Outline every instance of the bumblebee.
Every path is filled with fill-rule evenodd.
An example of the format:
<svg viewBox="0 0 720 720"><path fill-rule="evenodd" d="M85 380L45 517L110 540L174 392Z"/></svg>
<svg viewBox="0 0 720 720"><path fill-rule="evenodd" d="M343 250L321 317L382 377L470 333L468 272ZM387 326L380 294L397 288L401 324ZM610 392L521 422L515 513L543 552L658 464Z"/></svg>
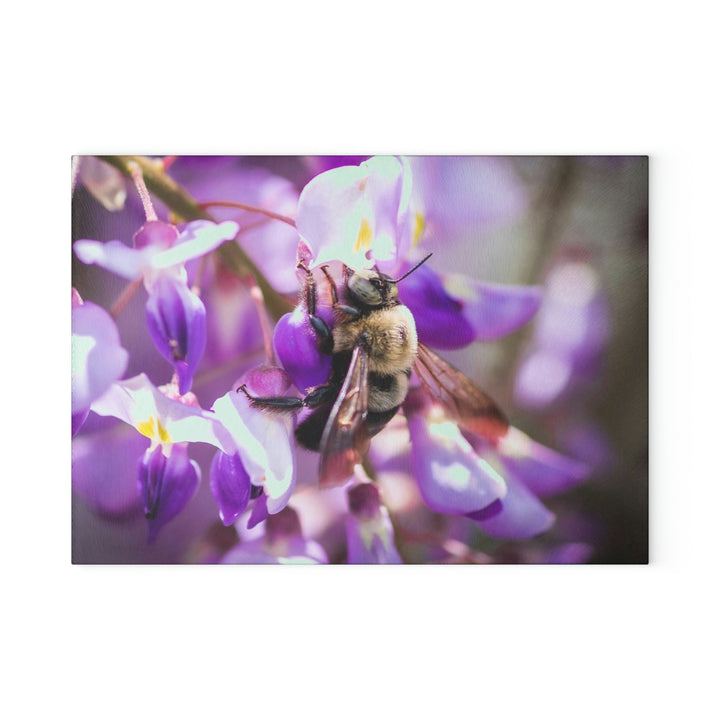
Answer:
<svg viewBox="0 0 720 720"><path fill-rule="evenodd" d="M317 288L313 273L301 263L297 266L307 273L303 294L310 321L318 337L320 351L332 355L330 376L325 384L312 389L304 398L251 396L244 385L239 388L248 398L253 407L281 411L296 411L306 407L313 410L296 428L295 435L299 444L321 454L319 473L321 486L332 486L348 479L369 448L370 438L381 430L397 412L406 398L413 369L425 390L434 401L442 405L448 416L470 431L494 440L505 434L510 426L495 402L462 373L419 342L412 312L398 300L398 283L429 259L429 255L399 278L394 279L378 270L355 270L343 265L344 282L340 293L327 265L320 267L327 282L335 320L332 329L317 314Z"/></svg>

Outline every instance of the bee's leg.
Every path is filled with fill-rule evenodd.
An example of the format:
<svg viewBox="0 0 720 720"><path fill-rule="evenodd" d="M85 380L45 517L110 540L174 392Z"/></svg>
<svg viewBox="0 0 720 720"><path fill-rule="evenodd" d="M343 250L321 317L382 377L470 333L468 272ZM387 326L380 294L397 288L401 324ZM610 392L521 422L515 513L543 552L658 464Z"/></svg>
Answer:
<svg viewBox="0 0 720 720"><path fill-rule="evenodd" d="M248 399L252 408L264 409L282 412L286 411L290 412L298 410L303 407L303 399L290 396L276 396L260 397L251 395L244 384L237 389L237 392L242 392Z"/></svg>
<svg viewBox="0 0 720 720"><path fill-rule="evenodd" d="M269 396L265 397L251 396L244 383L237 390L237 392L242 392L249 400L252 407L283 412L284 411L292 412L304 408L315 408L327 403L332 400L337 396L337 386L330 384L323 385L315 388L303 398L299 398L290 396Z"/></svg>
<svg viewBox="0 0 720 720"><path fill-rule="evenodd" d="M316 314L316 286L314 278L311 271L306 267L304 263L300 262L297 267L305 271L307 275L304 292L306 305L310 322L318 337L319 343L319 349L326 354L332 354L334 345L332 332L325 321Z"/></svg>
<svg viewBox="0 0 720 720"><path fill-rule="evenodd" d="M329 284L331 293L332 305L333 309L338 310L352 317L357 317L361 314L357 309L351 306L339 303L339 300L337 288L335 281L329 273L327 265L322 265L321 269Z"/></svg>

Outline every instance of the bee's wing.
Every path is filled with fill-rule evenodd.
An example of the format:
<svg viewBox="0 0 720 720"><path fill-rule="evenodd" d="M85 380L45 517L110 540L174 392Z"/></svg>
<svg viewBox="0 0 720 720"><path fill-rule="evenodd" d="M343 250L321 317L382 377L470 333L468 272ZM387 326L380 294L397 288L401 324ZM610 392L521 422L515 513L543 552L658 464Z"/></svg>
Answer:
<svg viewBox="0 0 720 720"><path fill-rule="evenodd" d="M462 373L421 343L418 343L418 353L414 368L425 390L437 403L441 404L450 417L467 430L491 440L497 440L509 431L509 423L503 413L493 400Z"/></svg>
<svg viewBox="0 0 720 720"><path fill-rule="evenodd" d="M327 487L339 484L348 479L353 473L354 466L361 461L369 446L369 439L366 423L368 412L368 362L366 350L360 346L355 346L344 382L330 414L320 442L320 452L321 456L319 478L320 486Z"/></svg>

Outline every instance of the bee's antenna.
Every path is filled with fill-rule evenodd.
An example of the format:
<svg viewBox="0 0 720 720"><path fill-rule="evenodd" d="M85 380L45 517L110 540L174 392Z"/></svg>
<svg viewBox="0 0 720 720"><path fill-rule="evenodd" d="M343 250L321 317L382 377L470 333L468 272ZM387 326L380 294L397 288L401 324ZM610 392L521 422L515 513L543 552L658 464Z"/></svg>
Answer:
<svg viewBox="0 0 720 720"><path fill-rule="evenodd" d="M402 276L400 278L393 280L392 279L385 281L391 283L398 283L416 270L428 260L429 260L433 253L430 253L423 259Z"/></svg>

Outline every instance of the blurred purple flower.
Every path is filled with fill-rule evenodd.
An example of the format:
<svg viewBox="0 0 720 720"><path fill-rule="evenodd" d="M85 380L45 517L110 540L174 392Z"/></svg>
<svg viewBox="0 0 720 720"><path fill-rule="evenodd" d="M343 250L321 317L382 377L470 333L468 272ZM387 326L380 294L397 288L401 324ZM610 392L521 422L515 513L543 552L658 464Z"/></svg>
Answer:
<svg viewBox="0 0 720 720"><path fill-rule="evenodd" d="M238 276L228 270L220 263L215 263L211 281L202 285L202 299L206 309L207 321L207 340L204 358L212 364L218 365L238 358L262 347L262 334L257 315L257 308L250 295L247 287Z"/></svg>
<svg viewBox="0 0 720 720"><path fill-rule="evenodd" d="M74 180L79 180L96 200L100 202L107 210L115 212L124 209L127 193L125 179L119 171L106 163L92 156L73 156L73 170Z"/></svg>
<svg viewBox="0 0 720 720"><path fill-rule="evenodd" d="M72 446L72 490L98 514L103 517L118 519L141 517L136 474L128 470L128 458L139 458L147 448L147 439L123 426L88 433L84 432L73 439Z"/></svg>
<svg viewBox="0 0 720 720"><path fill-rule="evenodd" d="M346 520L347 554L348 564L401 564L402 560L395 547L393 529L387 510L382 504L377 486L369 482L359 482L348 489L347 494L350 513Z"/></svg>
<svg viewBox="0 0 720 720"><path fill-rule="evenodd" d="M84 421L93 401L100 397L114 381L121 377L128 365L128 352L121 346L118 330L112 317L102 308L90 302L83 302L77 292L73 289L72 294L72 363L71 388L72 434L75 435Z"/></svg>
<svg viewBox="0 0 720 720"><path fill-rule="evenodd" d="M439 513L465 515L485 508L506 495L505 481L488 463L477 455L456 424L448 419L439 407L421 400L422 390L416 389L411 391L408 401L404 404L404 411L407 418L410 441L410 458L412 470L424 501L431 509Z"/></svg>
<svg viewBox="0 0 720 720"><path fill-rule="evenodd" d="M553 524L555 517L523 483L507 472L505 478L507 489L506 495L495 504L477 512L466 514L469 518L477 522L483 532L492 537L508 539L526 539L547 531Z"/></svg>
<svg viewBox="0 0 720 720"><path fill-rule="evenodd" d="M565 543L555 546L548 552L543 561L549 564L584 564L591 558L594 551L590 544L581 542L573 542L571 543Z"/></svg>
<svg viewBox="0 0 720 720"><path fill-rule="evenodd" d="M324 549L317 542L304 539L297 513L292 508L286 507L278 513L269 516L265 522L265 537L243 542L224 555L221 562L227 564L326 564L328 559Z"/></svg>
<svg viewBox="0 0 720 720"><path fill-rule="evenodd" d="M534 441L515 427L511 427L507 435L498 441L496 449L503 467L514 476L519 478L537 497L546 497L567 491L586 480L590 473L589 465L565 456Z"/></svg>
<svg viewBox="0 0 720 720"><path fill-rule="evenodd" d="M297 209L298 192L293 183L262 168L248 167L244 160L236 157L180 157L171 166L169 171L200 203L225 202L238 202L293 217ZM235 221L242 229L237 242L279 293L292 293L298 288L295 273L295 252L298 236L297 230L290 225L247 210L218 206L209 207L215 218Z"/></svg>
<svg viewBox="0 0 720 720"><path fill-rule="evenodd" d="M584 379L589 379L598 368L598 363L609 334L609 312L599 273L590 263L580 258L569 256L560 260L551 270L546 281L545 298L536 319L533 337L519 365L515 380L514 397L519 406L537 410L551 406L566 396Z"/></svg>
<svg viewBox="0 0 720 720"><path fill-rule="evenodd" d="M437 247L446 247L448 242L470 232L476 235L501 223L511 221L525 212L529 201L527 191L515 174L507 158L475 156L409 156L408 161L413 180L411 206L414 242L422 241L423 247L431 250Z"/></svg>
<svg viewBox="0 0 720 720"><path fill-rule="evenodd" d="M583 458L584 462L597 474L608 474L616 469L618 460L616 450L605 432L602 428L583 413L576 411L565 415L559 422L555 435L559 445L564 451L575 457Z"/></svg>

